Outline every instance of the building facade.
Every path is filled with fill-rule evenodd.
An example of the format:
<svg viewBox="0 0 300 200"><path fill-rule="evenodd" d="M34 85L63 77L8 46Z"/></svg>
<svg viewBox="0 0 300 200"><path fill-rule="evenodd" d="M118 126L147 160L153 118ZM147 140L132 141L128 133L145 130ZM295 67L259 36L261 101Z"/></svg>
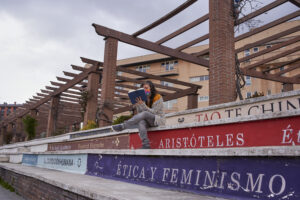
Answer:
<svg viewBox="0 0 300 200"><path fill-rule="evenodd" d="M16 102L13 104L8 104L6 103L0 104L0 121L2 120L10 114L16 112L16 110L17 108L22 106L22 104L16 104Z"/></svg>

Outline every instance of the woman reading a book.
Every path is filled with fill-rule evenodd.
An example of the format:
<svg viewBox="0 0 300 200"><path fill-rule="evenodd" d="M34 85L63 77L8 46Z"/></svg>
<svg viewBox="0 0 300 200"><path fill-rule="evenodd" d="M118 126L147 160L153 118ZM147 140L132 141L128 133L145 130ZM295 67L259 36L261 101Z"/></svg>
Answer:
<svg viewBox="0 0 300 200"><path fill-rule="evenodd" d="M145 103L140 97L136 97L136 104L133 105L136 110L137 114L127 121L124 122L124 123L112 126L113 130L117 131L121 131L128 128L132 127L134 125L138 125L139 135L142 141L142 149L150 149L150 145L147 133L147 127L153 127L163 125L165 124L165 121L163 107L163 99L161 95L157 93L155 87L151 81L146 81L142 86L144 89L147 99Z"/></svg>

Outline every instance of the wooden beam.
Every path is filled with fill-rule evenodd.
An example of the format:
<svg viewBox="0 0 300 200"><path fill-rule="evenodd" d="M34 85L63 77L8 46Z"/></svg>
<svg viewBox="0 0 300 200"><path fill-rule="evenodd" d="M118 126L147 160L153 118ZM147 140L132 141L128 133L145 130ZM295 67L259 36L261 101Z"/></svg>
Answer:
<svg viewBox="0 0 300 200"><path fill-rule="evenodd" d="M157 80L164 81L180 85L190 87L197 87L202 88L202 86L186 82L180 81L176 79L172 79L163 77L157 76L147 73L141 72L134 70L129 69L122 67L117 67L117 70L120 71L145 77L145 78Z"/></svg>
<svg viewBox="0 0 300 200"><path fill-rule="evenodd" d="M157 41L156 44L160 44L164 43L169 40L187 31L203 22L208 20L209 18L209 14L207 14L197 19L183 27L168 35Z"/></svg>
<svg viewBox="0 0 300 200"><path fill-rule="evenodd" d="M273 75L277 76L281 76L281 75L294 70L300 68L300 62L299 62L297 63L296 63L283 70L278 72Z"/></svg>
<svg viewBox="0 0 300 200"><path fill-rule="evenodd" d="M272 41L276 39L284 36L289 35L295 32L300 31L300 26L296 26L296 27L291 28L279 33L275 34L263 39L259 40L258 41L247 44L242 47L239 48L235 50L235 53L238 53L247 49L250 49L257 46L260 46L268 42Z"/></svg>
<svg viewBox="0 0 300 200"><path fill-rule="evenodd" d="M189 87L197 87L202 88L202 86L200 85L193 84L188 82L180 81L176 79L172 79L158 76L143 72L141 72L134 70L119 66L117 66L117 71L119 71L123 72L140 76L150 79L159 80L168 82L172 83ZM86 63L97 65L101 65L101 62L94 60L86 58L82 58L82 61Z"/></svg>
<svg viewBox="0 0 300 200"><path fill-rule="evenodd" d="M195 38L197 39L191 41L176 48L176 50L181 51L196 44L208 39L209 39L209 34L206 34L198 38Z"/></svg>
<svg viewBox="0 0 300 200"><path fill-rule="evenodd" d="M67 101L72 102L79 103L79 100L76 100L71 98L61 97L60 100L63 101Z"/></svg>
<svg viewBox="0 0 300 200"><path fill-rule="evenodd" d="M80 97L81 93L82 92L79 92L67 90L67 91L62 92L65 94L72 94L79 95Z"/></svg>
<svg viewBox="0 0 300 200"><path fill-rule="evenodd" d="M79 66L75 65L71 65L72 67L72 69L77 70L82 72L82 71L86 70L86 68Z"/></svg>
<svg viewBox="0 0 300 200"><path fill-rule="evenodd" d="M246 33L240 35L235 38L235 42L239 41L255 34L259 33L276 26L290 20L295 18L299 16L300 14L300 10L298 11L296 11L283 17L271 22L260 27L254 29Z"/></svg>
<svg viewBox="0 0 300 200"><path fill-rule="evenodd" d="M271 47L272 48L267 48L263 50L258 52L245 57L239 59L239 62L243 62L248 60L265 54L281 48L295 43L299 41L300 41L300 36L296 37L285 42L280 43Z"/></svg>
<svg viewBox="0 0 300 200"><path fill-rule="evenodd" d="M58 81L66 82L70 82L72 80L70 79L69 79L61 77L56 77ZM87 86L87 83L81 82L76 83L79 85Z"/></svg>
<svg viewBox="0 0 300 200"><path fill-rule="evenodd" d="M297 58L295 59L281 63L275 66L265 70L263 70L263 73L266 73L273 70L283 67L287 65L291 64L300 60L300 58Z"/></svg>
<svg viewBox="0 0 300 200"><path fill-rule="evenodd" d="M63 97L67 97L72 98L77 100L81 97L80 96L72 95L63 93L62 92L60 96Z"/></svg>
<svg viewBox="0 0 300 200"><path fill-rule="evenodd" d="M54 91L58 89L60 88L48 86L45 86L46 89Z"/></svg>
<svg viewBox="0 0 300 200"><path fill-rule="evenodd" d="M55 86L59 86L60 87L64 85L63 83L53 82L55 81L50 81L51 84ZM84 89L82 87L74 86L68 89L72 89L81 91Z"/></svg>
<svg viewBox="0 0 300 200"><path fill-rule="evenodd" d="M65 76L76 77L78 74L65 71L63 71L63 72Z"/></svg>
<svg viewBox="0 0 300 200"><path fill-rule="evenodd" d="M54 91L45 90L41 89L41 92L44 93L49 94L53 92Z"/></svg>
<svg viewBox="0 0 300 200"><path fill-rule="evenodd" d="M186 96L190 94L194 94L197 93L198 89L199 88L190 88L186 89L181 91L182 92L177 92L173 94L171 94L167 96L163 97L164 101L169 101L171 100L180 98ZM124 112L131 110L132 106L132 105L128 106L125 106L125 107L114 110L114 114L116 114Z"/></svg>
<svg viewBox="0 0 300 200"><path fill-rule="evenodd" d="M134 90L139 89L139 87L133 85L129 85L122 83L116 83L116 87L117 86L125 88L133 89Z"/></svg>
<svg viewBox="0 0 300 200"><path fill-rule="evenodd" d="M252 69L259 66L277 59L288 55L298 51L300 50L300 46L298 46L278 54L276 54L276 55L257 62L253 64L251 64L245 67L243 67L243 70L247 70Z"/></svg>
<svg viewBox="0 0 300 200"><path fill-rule="evenodd" d="M48 95L41 93L37 93L37 95L42 97L46 97Z"/></svg>
<svg viewBox="0 0 300 200"><path fill-rule="evenodd" d="M122 76L116 76L117 79L129 82L139 83L140 84L144 83L144 81L139 80L126 77ZM176 91L179 92L183 90L181 89L179 89L174 87L166 86L154 83L153 83L156 88L161 88L163 89Z"/></svg>
<svg viewBox="0 0 300 200"><path fill-rule="evenodd" d="M167 14L154 22L138 31L132 34L133 37L136 37L144 33L161 24L174 16L191 5L197 1L198 0L187 0L186 2L182 4L178 7Z"/></svg>
<svg viewBox="0 0 300 200"><path fill-rule="evenodd" d="M257 16L265 13L266 12L279 6L288 1L286 0L279 0L275 1L259 9L254 11L247 15L239 19L235 25L238 25L245 22L245 21L249 21L248 20L253 18Z"/></svg>
<svg viewBox="0 0 300 200"><path fill-rule="evenodd" d="M300 7L300 0L289 0L289 2L293 3L295 6Z"/></svg>
<svg viewBox="0 0 300 200"><path fill-rule="evenodd" d="M274 74L270 74L257 71L253 70L249 70L241 69L241 73L242 71L243 75L245 75L249 76L263 79L270 80L283 83L300 84L300 80L297 79L297 77L291 77L275 76Z"/></svg>
<svg viewBox="0 0 300 200"><path fill-rule="evenodd" d="M100 35L106 37L111 37L116 39L122 42L129 44L146 49L159 53L184 60L192 63L208 67L209 63L207 60L201 58L197 58L197 57L186 53L180 52L168 47L161 45L156 44L147 40L142 39L140 38L136 38L130 35L99 25L95 24L93 24L94 27L98 35Z"/></svg>
<svg viewBox="0 0 300 200"><path fill-rule="evenodd" d="M38 100L44 97L37 96L33 96L33 98Z"/></svg>
<svg viewBox="0 0 300 200"><path fill-rule="evenodd" d="M49 101L52 97L52 96L56 96L72 87L77 84L77 83L82 81L86 78L88 74L92 72L96 72L98 67L96 66L92 66L92 67L81 73L76 77L65 84L51 93L46 97L37 102L29 107L29 109L25 110L16 116L17 117L21 117L27 114L30 110L35 109L45 103ZM8 121L6 122L8 123L12 120Z"/></svg>
<svg viewBox="0 0 300 200"><path fill-rule="evenodd" d="M116 86L127 88L135 90L140 88L139 87L131 85L129 85L121 83L116 83ZM169 95L170 93L158 90L160 89L158 87L157 89L158 91L161 95L166 96L164 95Z"/></svg>
<svg viewBox="0 0 300 200"><path fill-rule="evenodd" d="M300 10L292 13L281 18L264 25L260 27L254 29L250 31L240 35L235 38L235 42L237 42L246 38L264 31L278 25L295 18L299 16L300 14ZM198 56L196 57L202 56L209 53L209 49L208 48L196 53L192 54L196 56Z"/></svg>

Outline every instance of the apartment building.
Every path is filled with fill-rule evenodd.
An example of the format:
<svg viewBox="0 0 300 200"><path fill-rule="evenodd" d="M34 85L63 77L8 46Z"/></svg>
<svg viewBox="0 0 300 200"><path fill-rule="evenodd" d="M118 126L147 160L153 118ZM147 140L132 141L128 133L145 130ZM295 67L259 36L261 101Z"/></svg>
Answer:
<svg viewBox="0 0 300 200"><path fill-rule="evenodd" d="M23 105L21 104L16 104L16 101L14 104L10 104L6 103L0 104L0 121L4 119L6 117L11 113L17 112L16 111L16 109L21 106Z"/></svg>

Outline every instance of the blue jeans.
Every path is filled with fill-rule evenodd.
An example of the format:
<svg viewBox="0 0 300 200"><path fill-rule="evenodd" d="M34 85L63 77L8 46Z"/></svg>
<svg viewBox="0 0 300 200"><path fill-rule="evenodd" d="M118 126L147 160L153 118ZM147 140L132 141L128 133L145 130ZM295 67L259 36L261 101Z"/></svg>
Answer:
<svg viewBox="0 0 300 200"><path fill-rule="evenodd" d="M139 133L139 135L142 141L142 144L147 146L149 145L149 141L147 133L147 128L150 127L154 127L155 125L154 123L155 119L155 115L147 111L144 111L137 114L130 119L124 122L124 127L125 129L130 128L133 126L138 125Z"/></svg>

